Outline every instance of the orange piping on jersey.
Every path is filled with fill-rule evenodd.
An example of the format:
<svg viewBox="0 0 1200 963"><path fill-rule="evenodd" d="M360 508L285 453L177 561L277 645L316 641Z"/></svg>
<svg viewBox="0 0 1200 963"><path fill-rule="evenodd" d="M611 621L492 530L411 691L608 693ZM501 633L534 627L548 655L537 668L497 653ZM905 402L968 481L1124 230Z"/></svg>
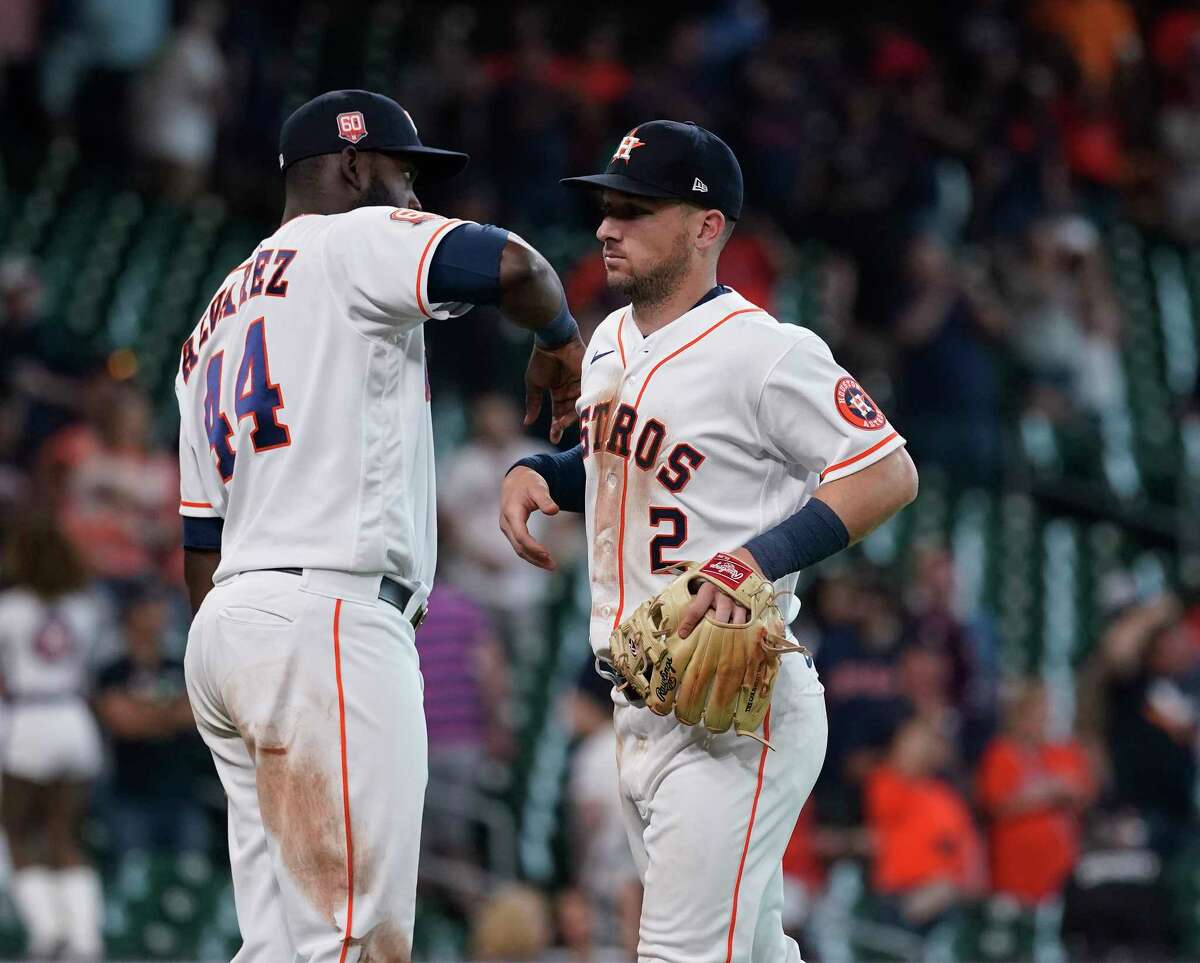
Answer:
<svg viewBox="0 0 1200 963"><path fill-rule="evenodd" d="M726 963L732 963L733 955L734 937L740 888L761 792L768 749L765 741L761 751L757 777L757 782L741 857L734 885L732 901L731 917L728 930ZM770 709L768 709L763 725L764 731L763 737L766 742L770 740Z"/></svg>
<svg viewBox="0 0 1200 963"><path fill-rule="evenodd" d="M856 462L870 455L897 437L898 433L894 431L892 433L871 447L860 453L843 461L828 467L820 475L820 479L823 480L827 474L831 473Z"/></svg>
<svg viewBox="0 0 1200 963"><path fill-rule="evenodd" d="M733 317L747 313L763 312L761 308L753 307L735 311L727 315L694 338L655 364L647 375L637 395L633 407L636 412L652 377L662 366L700 341ZM623 462L623 480L617 552L619 591L618 605L613 625L614 629L620 623L624 606L623 543L624 539L628 472L628 457ZM618 327L618 338L621 333Z"/></svg>
<svg viewBox="0 0 1200 963"><path fill-rule="evenodd" d="M354 886L353 851L348 776L345 707L340 648L340 616L342 601L339 597L335 604L333 623L333 640L336 684L337 688L342 789L346 847L347 899L345 931L338 963L344 963L352 936Z"/></svg>
<svg viewBox="0 0 1200 963"><path fill-rule="evenodd" d="M430 317L425 305L421 294L423 269L427 258L434 243L442 232L453 226L461 224L461 220L454 219L448 221L436 230L427 242L419 260L416 276L416 284L415 289L417 306L420 312L427 317Z"/></svg>
<svg viewBox="0 0 1200 963"><path fill-rule="evenodd" d="M628 312L626 312L618 323L617 336L617 340L618 348L623 368L626 366L626 358L623 346L623 341L622 332L624 323L628 316Z"/></svg>
<svg viewBox="0 0 1200 963"><path fill-rule="evenodd" d="M196 502L184 501L180 500L180 506L190 508L210 509L213 507L211 503L205 502Z"/></svg>

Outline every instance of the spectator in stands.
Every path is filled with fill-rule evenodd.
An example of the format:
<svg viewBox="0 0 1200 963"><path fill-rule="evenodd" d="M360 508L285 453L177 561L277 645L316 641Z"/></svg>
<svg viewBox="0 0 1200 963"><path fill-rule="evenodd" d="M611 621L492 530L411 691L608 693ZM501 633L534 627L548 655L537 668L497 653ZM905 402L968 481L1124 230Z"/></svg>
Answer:
<svg viewBox="0 0 1200 963"><path fill-rule="evenodd" d="M515 755L512 721L510 681L503 647L485 610L466 593L447 582L439 582L429 598L429 614L419 633L418 648L426 691L439 694L425 703L429 750L425 813L421 840L424 860L431 867L431 857L474 864L477 860L475 832L488 800L485 791L490 781L492 788L502 787L504 771ZM449 897L464 907L472 893L452 890ZM457 882L453 873L437 873L438 881Z"/></svg>
<svg viewBox="0 0 1200 963"><path fill-rule="evenodd" d="M1152 846L1164 855L1175 852L1195 832L1195 790L1197 778L1197 738L1200 733L1200 697L1190 684L1197 670L1197 651L1181 618L1177 599L1166 596L1150 603L1134 606L1118 615L1101 638L1087 680L1100 693L1103 704L1100 712L1091 714L1110 756L1113 802L1130 807L1147 822Z"/></svg>
<svg viewBox="0 0 1200 963"><path fill-rule="evenodd" d="M568 704L571 728L579 740L572 758L569 786L570 822L574 894L566 894L566 899L585 909L569 943L578 953L612 953L623 949L628 957L636 957L642 890L622 818L616 757L617 743L612 721L611 683L597 674L589 657L582 669L577 687L571 695Z"/></svg>
<svg viewBox="0 0 1200 963"><path fill-rule="evenodd" d="M163 653L171 615L170 600L163 587L150 583L129 590L122 603L120 641L123 654L100 669L94 706L111 742L114 767L109 808L111 830L117 850L206 851L211 838L207 818L197 799L197 775L205 761L187 696L182 661Z"/></svg>
<svg viewBox="0 0 1200 963"><path fill-rule="evenodd" d="M866 774L876 766L908 708L898 670L903 649L910 639L900 603L882 575L866 565L826 577L820 588L817 607L824 621L815 658L825 687L829 726L829 739L825 762L816 790L822 819L841 823L861 821L861 787Z"/></svg>
<svg viewBox="0 0 1200 963"><path fill-rule="evenodd" d="M113 584L158 576L178 578L182 570L178 562L178 469L174 455L154 448L151 441L151 412L147 397L128 383L111 383L98 401L95 446L81 455L67 479L59 520L92 574Z"/></svg>
<svg viewBox="0 0 1200 963"><path fill-rule="evenodd" d="M928 543L914 547L913 574L907 601L913 627L912 632L916 646L939 656L944 662L940 670L945 704L953 709L957 717L958 748L965 761L974 762L992 732L995 722L997 656L979 613L971 613L974 619L970 623L961 616L954 556L941 544Z"/></svg>
<svg viewBox="0 0 1200 963"><path fill-rule="evenodd" d="M868 778L866 789L867 822L876 842L871 882L875 891L884 897L885 921L923 934L965 900L982 892L985 872L982 847L966 801L951 785L937 776L947 757L947 748L941 736L925 722L915 718L902 725L894 737L887 758Z"/></svg>
<svg viewBox="0 0 1200 963"><path fill-rule="evenodd" d="M495 520L499 517L498 481L528 450L549 450L522 434L520 411L509 396L487 393L476 400L471 409L472 437L447 460L439 481L439 527L445 547L444 566L445 578L466 590L487 609L510 652L537 652L545 639L544 608L550 576L516 558ZM531 530L536 538L559 536L560 540L575 524L564 519L543 519L540 531Z"/></svg>
<svg viewBox="0 0 1200 963"><path fill-rule="evenodd" d="M952 260L946 248L933 236L923 235L912 239L905 254L907 290L893 319L893 332L900 349L896 374L896 424L902 426L915 460L935 463L960 482L994 484L1002 463L1002 398L997 366L996 346L1008 330L1007 314L977 271L962 271Z"/></svg>
<svg viewBox="0 0 1200 963"><path fill-rule="evenodd" d="M1076 216L1041 220L1030 228L1022 257L1007 266L1009 293L1014 313L1013 347L1031 385L1029 407L1054 423L1061 424L1080 414L1096 418L1123 403L1124 383L1118 351L1121 318L1104 259L1099 233L1088 221Z"/></svg>
<svg viewBox="0 0 1200 963"><path fill-rule="evenodd" d="M131 114L130 89L137 75L159 51L170 27L171 5L167 0L79 0L63 8L64 15L56 21L60 30L47 50L42 65L42 98L48 113L62 126L72 126L90 163L121 173L129 157L127 146L135 119Z"/></svg>
<svg viewBox="0 0 1200 963"><path fill-rule="evenodd" d="M992 892L1009 896L1030 907L1058 897L1078 858L1081 815L1096 793L1096 776L1083 746L1074 740L1053 741L1049 733L1049 705L1045 686L1037 680L1025 680L1016 686L1009 703L1005 731L988 745L976 775L976 795L989 820L988 842Z"/></svg>
<svg viewBox="0 0 1200 963"><path fill-rule="evenodd" d="M28 936L28 954L45 959L62 950L72 959L92 960L100 957L102 912L100 882L79 840L92 782L100 771L102 752L99 733L86 701L96 647L107 628L107 611L101 600L87 590L85 572L75 552L48 516L30 513L18 520L7 545L4 569L12 587L0 594L0 691L7 711L2 756L4 780L0 811L13 865L12 897Z"/></svg>
<svg viewBox="0 0 1200 963"><path fill-rule="evenodd" d="M1177 44L1179 52L1170 56L1174 69L1169 76L1170 89L1168 101L1158 113L1158 147L1161 154L1162 169L1160 177L1161 209L1166 226L1178 241L1190 244L1200 242L1200 41L1200 34L1189 32L1183 34ZM1200 10L1179 10L1175 18L1180 28L1192 29L1200 23Z"/></svg>
<svg viewBox="0 0 1200 963"><path fill-rule="evenodd" d="M225 13L220 0L198 0L189 7L183 23L169 39L152 67L141 77L135 101L137 121L133 132L142 158L151 168L150 182L172 201L184 202L193 198L206 187L216 151L218 123L225 88L226 64L216 37Z"/></svg>

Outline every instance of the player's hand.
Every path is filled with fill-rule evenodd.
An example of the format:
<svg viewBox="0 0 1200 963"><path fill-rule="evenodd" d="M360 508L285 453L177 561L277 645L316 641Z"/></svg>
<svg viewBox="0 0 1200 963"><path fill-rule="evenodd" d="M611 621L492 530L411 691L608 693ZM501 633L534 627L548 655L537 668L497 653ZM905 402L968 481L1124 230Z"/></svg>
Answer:
<svg viewBox="0 0 1200 963"><path fill-rule="evenodd" d="M736 624L745 624L749 619L749 612L745 607L735 604L731 597L721 592L710 582L703 583L681 618L678 632L679 638L686 638L695 627L710 613L715 621ZM750 552L742 547L728 554L741 560L751 567L761 577L763 572Z"/></svg>
<svg viewBox="0 0 1200 963"><path fill-rule="evenodd" d="M559 508L550 495L545 479L528 467L521 466L512 470L503 480L500 501L500 528L519 557L542 569L552 571L556 569L556 564L548 550L533 538L527 527L528 518L535 510L551 516L559 513Z"/></svg>
<svg viewBox="0 0 1200 963"><path fill-rule="evenodd" d="M541 411L544 391L549 391L551 398L552 418L549 436L551 442L557 444L561 438L564 430L577 420L576 404L581 391L581 372L585 349L582 339L577 334L572 341L553 349L534 346L525 375L526 391L526 410L524 423L527 427L536 421Z"/></svg>

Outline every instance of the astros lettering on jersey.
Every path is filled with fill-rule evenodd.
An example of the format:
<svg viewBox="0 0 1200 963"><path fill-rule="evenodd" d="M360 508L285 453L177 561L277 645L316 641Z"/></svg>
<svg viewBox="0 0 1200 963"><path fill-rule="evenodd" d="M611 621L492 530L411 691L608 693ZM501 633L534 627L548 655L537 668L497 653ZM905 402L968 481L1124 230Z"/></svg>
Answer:
<svg viewBox="0 0 1200 963"><path fill-rule="evenodd" d="M862 387L835 362L824 340L808 329L780 322L733 290L705 302L644 338L626 307L608 316L593 336L585 362L579 411L587 480L586 513L592 583L591 642L597 653L606 656L610 631L641 602L659 592L671 576L656 574L685 559L700 559L738 547L796 512L819 485L865 468L906 444ZM796 575L776 583L781 591L795 588Z"/></svg>

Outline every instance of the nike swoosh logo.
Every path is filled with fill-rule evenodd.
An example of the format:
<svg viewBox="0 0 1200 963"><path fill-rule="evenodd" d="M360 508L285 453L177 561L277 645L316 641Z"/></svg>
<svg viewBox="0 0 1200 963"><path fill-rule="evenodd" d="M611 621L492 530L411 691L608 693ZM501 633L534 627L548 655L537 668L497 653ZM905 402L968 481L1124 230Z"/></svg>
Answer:
<svg viewBox="0 0 1200 963"><path fill-rule="evenodd" d="M595 353L589 364L593 364L600 359L610 354L614 353L615 349L609 349L611 350Z"/></svg>

